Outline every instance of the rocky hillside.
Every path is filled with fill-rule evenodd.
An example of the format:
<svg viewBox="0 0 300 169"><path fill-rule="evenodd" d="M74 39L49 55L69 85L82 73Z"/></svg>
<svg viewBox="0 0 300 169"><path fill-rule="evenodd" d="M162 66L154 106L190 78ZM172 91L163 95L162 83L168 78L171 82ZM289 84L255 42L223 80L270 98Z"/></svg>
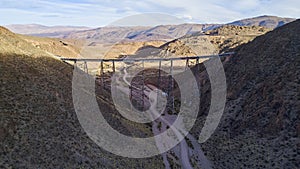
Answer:
<svg viewBox="0 0 300 169"><path fill-rule="evenodd" d="M232 58L225 60L224 65L228 90L226 107L220 124L217 130L209 140L205 143L202 146L208 157L214 164L214 168L299 168L300 151L300 113L299 94L300 85L299 81L300 73L300 19L256 38L251 42L235 49L236 53ZM206 71L200 73L202 89L200 116L193 130L194 135L199 135L209 108L210 86Z"/></svg>
<svg viewBox="0 0 300 169"><path fill-rule="evenodd" d="M222 36L232 36L236 35L249 36L255 36L264 34L269 31L272 30L261 26L240 26L230 25L226 25L215 29L211 30L205 32L205 34L209 35Z"/></svg>
<svg viewBox="0 0 300 169"><path fill-rule="evenodd" d="M160 47L160 55L164 57L170 57L187 56L206 55L216 54L218 53L217 49L213 46L208 37L204 36L200 35L202 36L185 36L181 38L172 41L165 44Z"/></svg>
<svg viewBox="0 0 300 169"><path fill-rule="evenodd" d="M146 42L127 42L119 43L114 45L109 49L107 51L104 55L104 58L117 58L121 57L125 55L133 55L140 49L151 46L152 47L157 48L166 43L163 41L148 41Z"/></svg>
<svg viewBox="0 0 300 169"><path fill-rule="evenodd" d="M72 81L73 69L71 66L50 57L33 57L25 55L9 54L4 54L0 53L0 91L1 92L0 103L0 168L126 168L130 169L135 168L163 168L162 160L160 156L144 159L129 159L116 156L100 148L90 139L82 128L77 118L74 108L72 98ZM116 129L122 129L122 133L131 136L131 135L140 136L135 133L142 133L145 138L145 134L151 134L150 128L133 123L120 117L110 102L98 98L98 102L103 114L109 123Z"/></svg>
<svg viewBox="0 0 300 169"><path fill-rule="evenodd" d="M272 30L267 28L258 26L238 26L226 25L210 31L207 31L206 34L210 40L210 41L220 53L231 51L232 49L237 47L243 44L245 44L251 41L258 36L265 34Z"/></svg>
<svg viewBox="0 0 300 169"><path fill-rule="evenodd" d="M167 43L161 46L161 56L186 56L205 55L216 54L230 51L231 49L243 44L247 43L252 40L256 37L264 34L271 30L263 27L252 26L250 27L242 26L237 26L225 25L227 26L222 26L212 30L206 31L205 34L201 33L196 33L192 35L188 35Z"/></svg>
<svg viewBox="0 0 300 169"><path fill-rule="evenodd" d="M229 23L230 25L243 26L260 26L272 29L279 27L296 20L295 18L284 18L275 16L271 16L266 15L262 16L251 18L241 20L230 23Z"/></svg>
<svg viewBox="0 0 300 169"><path fill-rule="evenodd" d="M22 54L33 56L55 56L57 55L67 57L77 57L79 53L79 49L67 41L59 40L60 39L42 38L29 36L16 34L11 32L11 31L3 27L0 27L0 53L18 54Z"/></svg>

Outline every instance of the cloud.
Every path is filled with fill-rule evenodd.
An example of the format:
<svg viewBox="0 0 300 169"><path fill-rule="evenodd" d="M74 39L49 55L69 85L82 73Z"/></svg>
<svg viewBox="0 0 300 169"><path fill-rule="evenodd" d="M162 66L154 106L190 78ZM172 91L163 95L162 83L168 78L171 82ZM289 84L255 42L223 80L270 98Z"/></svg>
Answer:
<svg viewBox="0 0 300 169"><path fill-rule="evenodd" d="M187 22L216 23L225 23L244 18L262 15L264 14L299 18L300 14L299 8L300 4L300 0L287 0L285 1L275 0L213 0L209 1L199 0L179 1L163 0L142 0L138 1L134 0L125 0L121 1L115 0L54 0L38 0L40 1L32 0L2 0L0 3L0 16L6 16L1 19L0 24L27 23L39 23L47 25L60 25L58 24L68 25L104 26L114 21L134 14L149 13L162 13L171 15L183 19Z"/></svg>
<svg viewBox="0 0 300 169"><path fill-rule="evenodd" d="M157 13L146 13L144 14L139 14L126 17L125 17L114 22L109 25L118 26L139 26L141 25L146 26L161 25L166 24L164 25L169 25L182 24L186 22L184 20L167 14Z"/></svg>
<svg viewBox="0 0 300 169"><path fill-rule="evenodd" d="M190 15L185 14L182 16L180 16L178 17L184 20L193 20L193 17Z"/></svg>

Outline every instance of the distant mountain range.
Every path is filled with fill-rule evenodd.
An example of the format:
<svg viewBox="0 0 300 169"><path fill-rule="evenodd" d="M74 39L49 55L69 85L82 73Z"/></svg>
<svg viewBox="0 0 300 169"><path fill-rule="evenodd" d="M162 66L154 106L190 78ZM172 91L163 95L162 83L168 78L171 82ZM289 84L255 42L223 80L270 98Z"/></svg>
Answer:
<svg viewBox="0 0 300 169"><path fill-rule="evenodd" d="M224 25L209 31L199 33L193 30L199 29L200 25L193 25L195 29L186 30L191 27L187 23L176 27L170 26L159 26L154 28L147 32L141 33L137 36L147 36L147 33L152 34L153 38L163 36L158 33L167 31L163 28L168 28L167 30L174 28L172 33L174 37L179 36L179 38L173 39L165 35L166 39L172 39L169 41L157 41L153 40L145 41L140 41L133 37L134 41L127 41L115 44L113 42L117 40L121 41L128 31L135 31L145 28L143 27L122 27L122 29L113 27L98 28L94 30L78 32L76 34L76 38L87 39L91 39L91 43L86 43L85 46L91 50L95 48L95 52L89 53L86 55L91 58L98 57L113 58L117 58L130 55L137 57L150 57L154 56L165 57L190 56L199 55L206 55L227 52L235 47L248 42L252 40L256 37L262 35L271 30L267 28L256 26L247 27L247 26ZM16 34L3 27L0 27L0 48L1 52L31 55L37 56L42 55L57 55L65 57L76 57L80 55L85 56L86 54L81 52L81 44L71 40L65 39L59 39L43 37L38 37ZM189 35L180 36L188 31ZM113 35L110 31L115 30Z"/></svg>
<svg viewBox="0 0 300 169"><path fill-rule="evenodd" d="M153 27L103 27L95 29L90 30L73 32L63 37L69 39L79 39L94 40L100 43L114 43L122 41L130 42L131 41L149 41L158 40L169 41L183 36L189 34L193 34L205 30L209 30L221 26L220 24L182 24L178 25L161 25Z"/></svg>
<svg viewBox="0 0 300 169"><path fill-rule="evenodd" d="M140 41L163 40L168 41L174 39L187 35L210 30L221 26L225 24L191 24L169 25L161 25L153 27L102 27L93 29L86 27L62 26L56 26L50 27L41 25L33 24L28 25L7 25L6 27L16 33L23 34L27 34L36 36L49 37L61 38L76 39L90 39L97 40L98 43L115 43L121 41ZM260 16L257 17L241 20L230 23L228 23L229 25L244 26L261 26L273 29L295 20L296 19L290 18L284 18L273 16Z"/></svg>
<svg viewBox="0 0 300 169"><path fill-rule="evenodd" d="M14 24L12 25L6 25L5 27L9 29L15 33L22 34L32 35L34 36L47 37L60 38L64 35L66 35L72 32L78 31L92 29L88 27L78 26L47 26L36 24Z"/></svg>
<svg viewBox="0 0 300 169"><path fill-rule="evenodd" d="M273 29L279 27L296 20L295 18L285 18L274 16L269 16L266 15L262 16L246 19L241 20L230 23L229 23L230 25L243 26L261 26Z"/></svg>
<svg viewBox="0 0 300 169"><path fill-rule="evenodd" d="M14 51L14 53L29 54L36 53L40 54L42 49L55 55L60 55L66 57L72 57L76 56L80 53L79 49L83 46L97 50L93 54L89 53L89 57L97 57L116 58L122 55L126 55L145 54L150 55L149 51L162 57L177 56L208 55L208 54L225 52L235 47L253 40L257 36L261 35L275 28L294 20L290 18L282 18L271 16L262 16L238 21L227 24L191 24L169 25L161 25L153 27L145 27L141 26L131 27L102 27L93 29L86 27L58 26L54 26L50 27L36 24L22 25L10 25L5 27L20 34L9 33L11 38L4 36L0 41L7 45L1 45L0 48L3 51ZM46 36L46 38L18 35L21 34L40 36ZM63 39L50 39L47 37L55 37ZM33 50L24 50L24 44L28 48ZM7 30L1 32L10 32ZM144 51L147 49L148 53Z"/></svg>

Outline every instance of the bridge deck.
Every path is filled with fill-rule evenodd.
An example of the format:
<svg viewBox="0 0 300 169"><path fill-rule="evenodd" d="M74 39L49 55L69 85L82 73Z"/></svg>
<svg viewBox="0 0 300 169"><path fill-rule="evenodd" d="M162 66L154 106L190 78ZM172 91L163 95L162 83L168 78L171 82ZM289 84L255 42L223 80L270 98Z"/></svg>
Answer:
<svg viewBox="0 0 300 169"><path fill-rule="evenodd" d="M82 58L59 58L63 61L83 62L145 62L162 61L180 60L187 60L202 59L218 57L222 57L229 56L234 54L234 52L230 52L228 53L221 54L215 55L200 56L182 57L164 58L131 58L113 59L100 59Z"/></svg>
<svg viewBox="0 0 300 169"><path fill-rule="evenodd" d="M173 67L174 67L173 61L182 61L186 62L185 65L186 70L190 65L190 61L195 60L194 65L199 64L200 59L218 58L223 57L230 56L234 55L234 51L229 53L226 53L217 55L197 56L186 57L166 58L134 58L108 59L102 59L80 58L59 58L63 61L70 62L74 62L74 66L77 66L87 73L91 73L88 67L88 62L100 63L100 65L97 69L96 75L98 84L103 88L101 89L110 91L112 86L111 85L111 80L109 75L103 71L106 69L112 69L112 72L115 73L117 65L115 65L115 62L133 63L138 62L142 62L142 73L139 79L140 83L133 83L129 85L130 93L130 97L131 101L135 101L138 107L144 110L147 104L144 100L148 97L144 94L145 85L148 85L149 81L145 84L145 77L143 76L149 77L149 74L145 75L144 72L145 68L144 66L144 62L158 62L158 71L156 75L157 79L153 80L152 84L156 84L155 86L160 89L164 89L167 96L167 112L174 112L175 104L175 97L173 93L173 88L174 90L175 85L173 77L174 73ZM164 61L170 62L170 68L169 73L171 76L167 76L163 78L161 68ZM111 62L109 63L113 65L111 67L105 68L104 64L110 64L106 62Z"/></svg>

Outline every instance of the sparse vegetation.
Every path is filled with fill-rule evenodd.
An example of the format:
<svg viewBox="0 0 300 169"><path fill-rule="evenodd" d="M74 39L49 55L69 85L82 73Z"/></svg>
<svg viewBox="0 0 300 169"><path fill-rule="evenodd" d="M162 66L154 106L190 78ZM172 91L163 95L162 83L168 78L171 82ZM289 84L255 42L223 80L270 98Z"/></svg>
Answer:
<svg viewBox="0 0 300 169"><path fill-rule="evenodd" d="M299 79L300 37L299 32L300 20L294 22L270 32L267 28L255 27L225 26L207 32L205 37L202 33L189 35L161 45L162 42L152 42L163 57L170 53L188 56L197 54L187 45L197 46L203 42L199 48L205 52L221 52L235 50L236 54L223 62L227 80L228 91L226 107L218 129L207 142L201 144L205 154L213 163L215 168L283 168L300 168L298 159L300 159L299 144L300 125L299 120ZM72 57L79 53L79 49L66 40L33 37L15 34L0 26L0 72L5 72L0 75L0 160L0 166L4 168L131 168L163 168L164 164L161 155L143 159L132 159L116 156L97 146L85 133L78 120L74 109L72 95L72 79L73 67L54 58L53 55L60 55L66 57ZM114 105L109 91L103 90L97 84L96 93L98 105L108 123L116 130L125 135L142 138L153 136L152 125L133 122L125 118L117 112L116 107L125 105ZM211 88L209 78L202 63L192 69L201 89L201 105L198 118L190 133L197 139L202 128L210 106ZM165 114L176 115L180 106L179 89L175 84L173 93L175 97L175 110L166 109ZM181 168L180 159L172 149L166 154L172 168ZM150 44L139 42L131 49L126 49L133 44L116 45L116 50L123 49L130 53ZM156 80L155 70L148 70L155 75L144 80L150 83ZM190 139L185 139L191 149L195 148ZM162 90L166 91L167 83L160 83ZM162 130L162 123L158 122L157 129ZM197 168L197 163L191 159L192 164ZM112 50L112 57L116 57L116 52ZM141 106L137 101L133 100L133 104ZM172 30L176 29L168 26Z"/></svg>

